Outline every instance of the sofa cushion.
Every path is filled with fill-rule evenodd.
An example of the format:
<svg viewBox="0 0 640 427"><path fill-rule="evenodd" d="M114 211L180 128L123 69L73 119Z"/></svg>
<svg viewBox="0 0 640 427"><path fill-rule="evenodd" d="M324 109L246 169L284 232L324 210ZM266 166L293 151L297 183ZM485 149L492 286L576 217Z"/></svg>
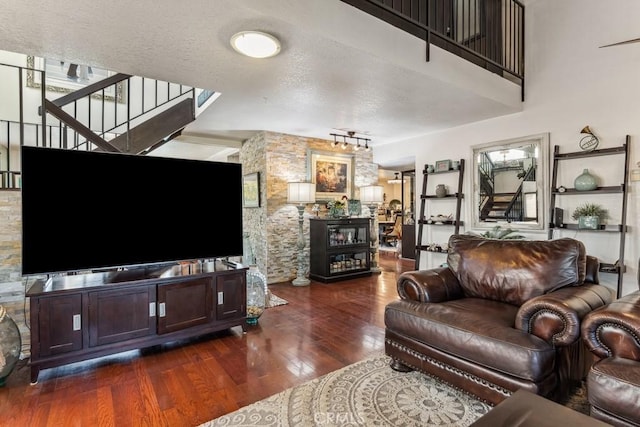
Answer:
<svg viewBox="0 0 640 427"><path fill-rule="evenodd" d="M387 329L447 353L490 369L532 382L540 382L553 373L556 350L542 339L513 327L517 307L496 301L473 298L465 298L435 304L401 300L388 303L385 312L385 324Z"/></svg>
<svg viewBox="0 0 640 427"><path fill-rule="evenodd" d="M531 298L547 293L565 286L578 285L584 283L586 268L586 252L583 244L578 240L567 238L545 241L517 240L497 240L468 235L454 235L449 238L448 266L456 276L466 297L477 297L505 302L519 306Z"/></svg>

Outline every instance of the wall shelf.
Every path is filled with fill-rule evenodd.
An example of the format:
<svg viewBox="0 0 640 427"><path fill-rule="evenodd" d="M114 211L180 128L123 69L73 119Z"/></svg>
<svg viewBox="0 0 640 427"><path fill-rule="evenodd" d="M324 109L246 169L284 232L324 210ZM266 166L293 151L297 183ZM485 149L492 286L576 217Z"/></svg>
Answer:
<svg viewBox="0 0 640 427"><path fill-rule="evenodd" d="M630 138L628 134L623 145L617 147L578 152L560 153L558 144L554 148L550 204L550 218L554 218L549 224L548 238L552 240L554 230L561 229L575 230L581 232L592 232L599 233L604 232L619 235L619 243L618 260L615 264L600 262L599 272L617 274L617 297L622 297L623 274L626 269L624 264L625 244L625 237L630 228L626 225L627 197L628 188L627 179L629 172L629 154ZM594 190L580 191L574 188L565 188L565 191L558 191L558 168L561 161L600 156L609 156L611 155L619 155L623 157L623 182L619 185L598 187ZM557 198L561 196L591 195L593 198L603 194L621 194L621 224L614 224L600 225L599 229L589 229L579 228L577 224L566 224L555 218Z"/></svg>
<svg viewBox="0 0 640 427"><path fill-rule="evenodd" d="M453 234L459 234L460 228L464 223L460 219L462 199L465 197L462 191L463 187L463 180L465 163L465 159L460 159L458 169L451 169L447 171L432 172L428 172L426 165L423 171L423 177L422 192L420 196L420 213L418 219L418 231L415 261L415 268L419 269L421 252L439 252L437 251L429 250L427 245L422 245L423 232L424 226L445 227L454 227ZM448 194L443 197L439 197L432 194L427 194L427 185L429 176L434 175L451 174L454 173L458 174L457 191L452 194ZM431 203L439 201L446 201L456 200L456 205L455 214L452 220L448 221L437 222L425 217L425 207L427 202Z"/></svg>

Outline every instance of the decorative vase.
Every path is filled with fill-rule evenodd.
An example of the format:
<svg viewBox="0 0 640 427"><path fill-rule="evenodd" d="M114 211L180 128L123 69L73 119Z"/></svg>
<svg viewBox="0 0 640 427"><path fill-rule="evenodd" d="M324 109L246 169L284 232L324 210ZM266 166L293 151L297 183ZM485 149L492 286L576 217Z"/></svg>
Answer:
<svg viewBox="0 0 640 427"><path fill-rule="evenodd" d="M592 229L594 230L599 229L600 223L600 218L597 216L580 216L578 219L578 228L581 229Z"/></svg>
<svg viewBox="0 0 640 427"><path fill-rule="evenodd" d="M331 206L328 213L329 218L340 218L344 216L345 211L343 207Z"/></svg>
<svg viewBox="0 0 640 427"><path fill-rule="evenodd" d="M576 190L581 191L586 191L595 190L597 187L597 183L595 177L589 173L588 169L584 169L582 174L577 177L574 182L574 186Z"/></svg>
<svg viewBox="0 0 640 427"><path fill-rule="evenodd" d="M443 184L438 184L436 187L436 196L439 198L445 197L447 194L447 189L445 185Z"/></svg>
<svg viewBox="0 0 640 427"><path fill-rule="evenodd" d="M264 311L266 306L267 290L267 286L266 277L259 271L255 265L252 265L247 272L246 279L247 294L246 317L246 322L251 325L255 325L258 323L258 319Z"/></svg>
<svg viewBox="0 0 640 427"><path fill-rule="evenodd" d="M0 387L5 386L6 378L10 375L19 359L21 348L21 338L19 330L12 318L8 315L5 308L0 305Z"/></svg>

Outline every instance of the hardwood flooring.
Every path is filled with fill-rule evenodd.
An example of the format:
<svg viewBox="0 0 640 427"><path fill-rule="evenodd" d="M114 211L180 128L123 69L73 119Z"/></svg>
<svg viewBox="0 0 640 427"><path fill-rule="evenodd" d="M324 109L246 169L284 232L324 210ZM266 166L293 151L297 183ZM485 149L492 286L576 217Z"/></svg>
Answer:
<svg viewBox="0 0 640 427"><path fill-rule="evenodd" d="M244 335L239 327L188 341L177 342L151 349L127 352L112 356L41 371L38 384L29 385L29 366L22 360L0 391L0 426L194 426L291 387L384 351L384 305L397 298L396 276L399 272L413 269L413 261L401 261L385 254L381 259L382 273L369 277L327 284L313 282L309 287L295 287L288 283L269 285L274 294L289 301L287 305L266 309L256 326L248 326Z"/></svg>

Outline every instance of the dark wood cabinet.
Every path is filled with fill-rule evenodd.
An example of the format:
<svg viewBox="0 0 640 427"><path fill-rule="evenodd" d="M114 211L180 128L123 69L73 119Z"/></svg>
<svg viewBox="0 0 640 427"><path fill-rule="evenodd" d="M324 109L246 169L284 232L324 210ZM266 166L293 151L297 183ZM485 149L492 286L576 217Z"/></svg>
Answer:
<svg viewBox="0 0 640 427"><path fill-rule="evenodd" d="M155 285L149 285L91 292L88 293L89 307L88 312L89 320L88 324L89 330L89 345L93 347L145 336L155 334L156 330L155 307L156 294Z"/></svg>
<svg viewBox="0 0 640 427"><path fill-rule="evenodd" d="M310 218L310 278L325 282L330 282L371 275L370 264L370 219L364 218L328 219Z"/></svg>
<svg viewBox="0 0 640 427"><path fill-rule="evenodd" d="M30 307L32 320L34 316L42 320L32 324L31 330L32 336L36 333L39 338L35 347L32 339L31 356L40 357L53 356L70 352L81 349L83 345L82 322L82 304L80 295L63 295L35 301Z"/></svg>
<svg viewBox="0 0 640 427"><path fill-rule="evenodd" d="M213 303L211 293L211 278L207 277L182 281L183 282L164 284L158 286L158 333L163 334L203 324L210 322L213 317Z"/></svg>
<svg viewBox="0 0 640 427"><path fill-rule="evenodd" d="M239 326L244 329L246 317L246 267L235 268L212 262L164 267L54 277L36 281L25 294L30 298L31 354L31 382L36 383L40 369L44 369L124 351L147 347Z"/></svg>
<svg viewBox="0 0 640 427"><path fill-rule="evenodd" d="M216 320L220 321L224 320L237 318L239 316L245 316L246 310L246 275L223 275L215 278ZM237 292L236 289L245 289L245 292L241 293Z"/></svg>

